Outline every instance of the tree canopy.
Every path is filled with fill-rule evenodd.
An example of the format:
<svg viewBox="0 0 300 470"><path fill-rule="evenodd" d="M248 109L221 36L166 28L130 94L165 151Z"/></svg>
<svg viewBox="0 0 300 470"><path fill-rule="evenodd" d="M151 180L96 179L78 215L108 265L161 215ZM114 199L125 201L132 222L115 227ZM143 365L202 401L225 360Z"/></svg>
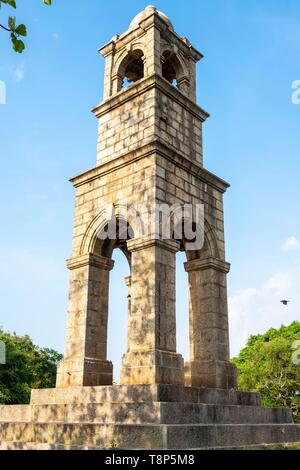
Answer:
<svg viewBox="0 0 300 470"><path fill-rule="evenodd" d="M55 387L56 373L57 365L63 356L52 349L40 348L33 343L29 336L19 336L5 332L0 329L0 340L6 345L6 364L0 364L0 403L5 404L24 404L29 403L31 388L50 388Z"/></svg>
<svg viewBox="0 0 300 470"><path fill-rule="evenodd" d="M27 29L25 24L17 24L15 16L8 16L7 25L1 24L0 22L0 28L4 30L9 33L10 33L10 37L14 51L19 52L17 53L22 53L25 48L24 41L20 37L27 37ZM17 8L16 0L0 0L0 10L3 5L7 5L15 9ZM43 0L44 4L48 5L52 5L52 0Z"/></svg>
<svg viewBox="0 0 300 470"><path fill-rule="evenodd" d="M282 326L278 329L270 329L264 334L249 337L246 348L242 349L238 357L233 359L238 369L239 385L239 389L260 392L262 395L263 405L270 407L287 407L293 410L294 418L296 422L300 422L300 359L300 322L295 321L290 326Z"/></svg>

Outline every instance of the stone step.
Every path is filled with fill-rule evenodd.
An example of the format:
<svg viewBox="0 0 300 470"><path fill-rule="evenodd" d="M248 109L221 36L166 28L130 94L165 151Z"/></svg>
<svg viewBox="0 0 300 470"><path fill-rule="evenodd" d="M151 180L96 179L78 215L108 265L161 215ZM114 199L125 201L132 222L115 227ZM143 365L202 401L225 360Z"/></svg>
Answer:
<svg viewBox="0 0 300 470"><path fill-rule="evenodd" d="M261 402L260 394L252 392L244 392L233 390L211 389L165 385L134 385L132 386L111 386L89 387L77 387L65 389L62 388L37 390L32 390L31 397L31 404L53 404L84 403L124 403L124 401L136 403L143 402L176 402L205 403L231 405L259 406Z"/></svg>
<svg viewBox="0 0 300 470"><path fill-rule="evenodd" d="M224 405L179 403L161 403L160 416L160 420L161 424L241 424L245 423L252 424L266 424L270 423L293 424L293 419L291 410L287 409L274 409L258 406Z"/></svg>
<svg viewBox="0 0 300 470"><path fill-rule="evenodd" d="M0 406L0 422L37 422L96 423L107 424L105 423L136 424L150 423L171 424L226 423L230 424L249 423L292 423L292 412L287 409L275 409L253 406L180 403L171 403L157 402L153 403L102 403L53 405Z"/></svg>
<svg viewBox="0 0 300 470"><path fill-rule="evenodd" d="M88 448L108 449L115 445L120 449L193 449L227 447L234 447L259 444L274 444L300 441L300 426L292 424L222 424L182 425L108 425L102 424L22 423L1 423L0 428L0 446L4 448L10 443L20 449L35 445L50 448L81 448L81 446Z"/></svg>
<svg viewBox="0 0 300 470"><path fill-rule="evenodd" d="M26 442L18 441L2 441L0 444L0 451L31 451L35 450L44 451L49 451L53 450L62 451L71 450L69 451L76 450L99 450L99 448L94 446L86 446L56 445L52 444L52 445L45 443Z"/></svg>

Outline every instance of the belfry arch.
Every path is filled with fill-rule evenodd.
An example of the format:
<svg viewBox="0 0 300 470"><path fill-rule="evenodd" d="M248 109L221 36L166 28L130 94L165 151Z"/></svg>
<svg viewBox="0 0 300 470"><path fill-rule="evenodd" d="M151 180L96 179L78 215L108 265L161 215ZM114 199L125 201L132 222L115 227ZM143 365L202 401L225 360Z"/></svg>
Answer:
<svg viewBox="0 0 300 470"><path fill-rule="evenodd" d="M119 85L120 89L124 87L126 88L126 81L128 87L140 80L144 77L144 56L143 51L139 50L135 50L129 52L123 60L120 65L117 73L120 81Z"/></svg>
<svg viewBox="0 0 300 470"><path fill-rule="evenodd" d="M189 84L188 71L183 61L178 54L171 50L167 49L162 53L161 59L162 77L168 81L171 84L176 87L183 92L188 92Z"/></svg>
<svg viewBox="0 0 300 470"><path fill-rule="evenodd" d="M67 339L66 360L61 364L57 379L58 384L62 377L59 373L63 373L64 386L70 383L78 385L111 385L113 378L113 366L107 357L109 294L109 288L110 272L115 265L112 256L114 249L121 249L131 269L131 255L127 248L127 240L118 237L118 229L119 225L127 228L132 235L132 230L125 220L116 219L117 235L115 239L104 238L103 234L111 221L105 218L106 214L103 210L89 225L83 237L79 256L68 261L67 265L71 272L70 285L70 297L67 330ZM74 364L76 369L64 374L64 367L74 368Z"/></svg>

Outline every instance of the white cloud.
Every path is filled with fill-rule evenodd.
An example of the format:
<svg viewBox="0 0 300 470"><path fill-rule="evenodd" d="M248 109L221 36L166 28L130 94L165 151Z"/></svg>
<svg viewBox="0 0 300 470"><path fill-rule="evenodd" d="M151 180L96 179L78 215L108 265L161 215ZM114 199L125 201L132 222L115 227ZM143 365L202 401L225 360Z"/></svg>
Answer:
<svg viewBox="0 0 300 470"><path fill-rule="evenodd" d="M231 342L231 356L235 356L239 353L240 349L244 347L249 336L265 332L272 327L277 328L284 324L288 325L299 318L300 304L299 281L300 283L300 266L297 266L289 271L281 271L276 273L272 276L262 285L258 288L247 288L234 291L229 297L230 336ZM284 298L292 301L288 306L283 306L280 302Z"/></svg>
<svg viewBox="0 0 300 470"><path fill-rule="evenodd" d="M292 277L291 273L278 272L272 276L265 284L262 290L264 291L267 296L270 293L272 296L273 294L277 296L284 297L284 294L291 290L294 283L293 277Z"/></svg>
<svg viewBox="0 0 300 470"><path fill-rule="evenodd" d="M284 243L282 246L283 251L287 251L296 250L300 249L300 243L298 239L294 236L290 236Z"/></svg>
<svg viewBox="0 0 300 470"><path fill-rule="evenodd" d="M59 34L57 32L53 32L52 35L53 39L58 40L59 38Z"/></svg>
<svg viewBox="0 0 300 470"><path fill-rule="evenodd" d="M18 82L23 80L25 73L25 61L21 62L20 66L14 70L14 76L16 80Z"/></svg>

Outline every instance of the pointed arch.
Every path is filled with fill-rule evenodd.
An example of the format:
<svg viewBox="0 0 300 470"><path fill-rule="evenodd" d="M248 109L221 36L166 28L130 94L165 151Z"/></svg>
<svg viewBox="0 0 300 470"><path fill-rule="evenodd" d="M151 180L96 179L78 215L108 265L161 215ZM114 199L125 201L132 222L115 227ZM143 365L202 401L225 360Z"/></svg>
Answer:
<svg viewBox="0 0 300 470"><path fill-rule="evenodd" d="M131 54L135 54L141 52L143 57L144 57L144 46L141 42L137 42L130 45L129 50L128 48L124 48L118 55L115 59L113 67L113 74L117 74L123 61Z"/></svg>
<svg viewBox="0 0 300 470"><path fill-rule="evenodd" d="M122 204L114 204L103 208L96 217L95 216L88 226L82 240L80 251L80 256L92 253L98 254L107 258L111 258L114 249L118 248L122 251L131 266L131 255L127 247L127 240L135 237L135 233L138 233L143 230L143 227L139 227L139 221L132 213L132 217L126 217L127 211L127 206ZM109 225L112 221L115 228L115 232L112 237L101 236L107 232Z"/></svg>
<svg viewBox="0 0 300 470"><path fill-rule="evenodd" d="M164 48L161 58L162 58L162 77L166 79L170 83L176 85L180 90L180 85L183 80L189 82L189 72L184 60L180 54L175 52L172 48Z"/></svg>
<svg viewBox="0 0 300 470"><path fill-rule="evenodd" d="M196 259L202 259L210 257L217 259L221 258L220 257L220 252L218 246L217 237L214 229L207 219L205 219L204 226L204 243L202 249L193 251L185 250L185 246L183 251L186 251L187 260L190 261Z"/></svg>
<svg viewBox="0 0 300 470"><path fill-rule="evenodd" d="M136 82L144 77L144 53L142 48L138 46L133 46L130 51L124 50L120 55L116 61L114 65L114 71L113 75L118 77L119 83L119 87L118 92L124 84L125 80L127 80L128 84L132 84Z"/></svg>

